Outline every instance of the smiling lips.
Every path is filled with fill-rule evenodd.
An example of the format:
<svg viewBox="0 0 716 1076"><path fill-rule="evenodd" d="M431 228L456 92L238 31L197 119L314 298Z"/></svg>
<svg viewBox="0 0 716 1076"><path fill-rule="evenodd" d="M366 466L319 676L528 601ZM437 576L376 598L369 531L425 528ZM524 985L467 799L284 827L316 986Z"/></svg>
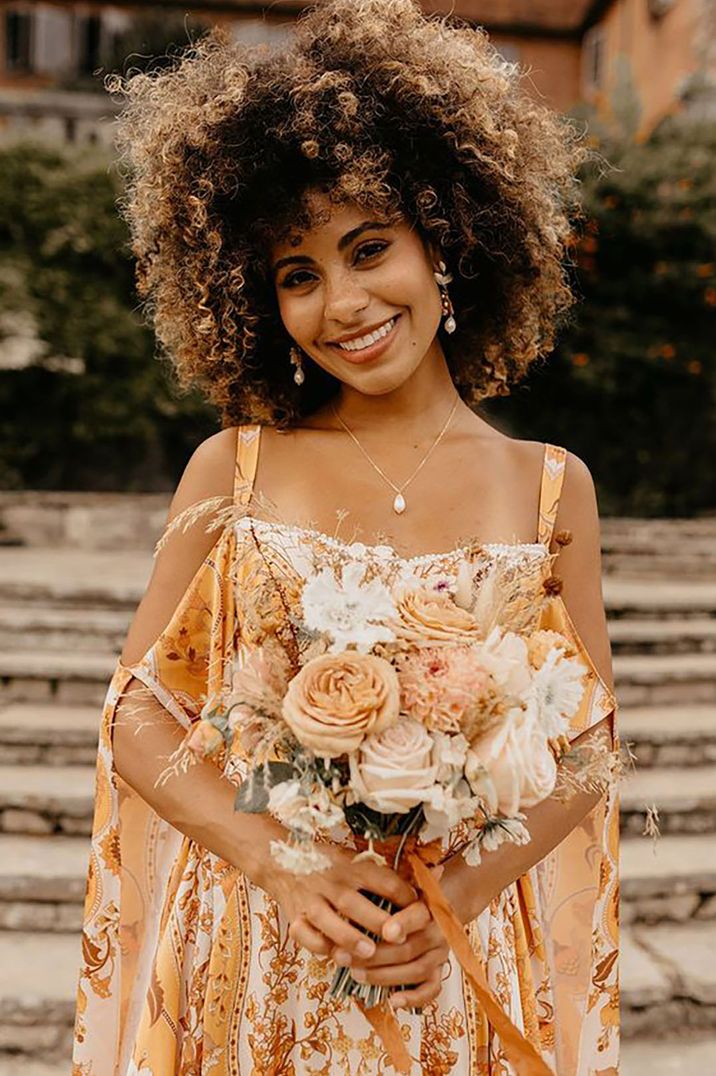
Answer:
<svg viewBox="0 0 716 1076"><path fill-rule="evenodd" d="M346 339L341 342L337 341L331 342L330 346L335 348L346 354L351 356L351 361L364 358L371 358L376 354L383 350L382 342L392 335L400 315L395 315L374 330L364 335Z"/></svg>

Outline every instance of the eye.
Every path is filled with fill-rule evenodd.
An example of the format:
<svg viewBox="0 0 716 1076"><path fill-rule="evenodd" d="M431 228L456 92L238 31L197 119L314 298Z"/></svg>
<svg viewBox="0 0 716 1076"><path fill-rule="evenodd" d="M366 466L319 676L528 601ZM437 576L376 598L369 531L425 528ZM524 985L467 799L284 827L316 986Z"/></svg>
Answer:
<svg viewBox="0 0 716 1076"><path fill-rule="evenodd" d="M381 240L374 240L364 243L356 252L355 261L363 261L376 256L384 251L390 245L386 242Z"/></svg>
<svg viewBox="0 0 716 1076"><path fill-rule="evenodd" d="M307 270L303 269L299 269L288 273L281 283L281 287L288 288L298 287L304 284L311 282L314 278L312 274Z"/></svg>

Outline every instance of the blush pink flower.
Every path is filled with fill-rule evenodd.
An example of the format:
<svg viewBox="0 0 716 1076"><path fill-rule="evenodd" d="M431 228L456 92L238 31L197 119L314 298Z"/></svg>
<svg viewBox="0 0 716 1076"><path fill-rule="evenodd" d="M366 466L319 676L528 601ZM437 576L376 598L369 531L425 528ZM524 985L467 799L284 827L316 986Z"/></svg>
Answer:
<svg viewBox="0 0 716 1076"><path fill-rule="evenodd" d="M464 646L428 647L396 657L401 693L401 711L432 730L455 733L467 729L474 737L477 726L484 727L478 719L483 714L485 721L493 714L495 706L495 685L489 672L482 667L474 650Z"/></svg>

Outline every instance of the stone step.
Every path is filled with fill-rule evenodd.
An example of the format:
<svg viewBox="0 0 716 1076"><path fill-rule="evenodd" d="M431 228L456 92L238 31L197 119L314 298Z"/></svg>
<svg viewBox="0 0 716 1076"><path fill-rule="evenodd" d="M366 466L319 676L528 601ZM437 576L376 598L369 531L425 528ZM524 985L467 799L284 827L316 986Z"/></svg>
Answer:
<svg viewBox="0 0 716 1076"><path fill-rule="evenodd" d="M11 703L0 708L0 761L4 764L95 765L101 709L100 705L84 706L41 703Z"/></svg>
<svg viewBox="0 0 716 1076"><path fill-rule="evenodd" d="M621 1076L707 1076L716 1072L716 1035L703 1036L697 1032L687 1029L688 1039L676 1037L654 1041L639 1039L626 1040L621 1044L620 1069ZM47 1076L55 1076L52 1072Z"/></svg>
<svg viewBox="0 0 716 1076"><path fill-rule="evenodd" d="M658 825L662 834L713 833L716 829L716 765L695 767L646 768L629 774L621 786L621 827L623 833L637 835L643 833L646 817L646 808L654 805L658 812Z"/></svg>
<svg viewBox="0 0 716 1076"><path fill-rule="evenodd" d="M653 926L636 924L622 931L621 965L622 995L622 1033L625 1038L655 1036L661 1037L689 1029L700 1029L714 1035L716 1028L716 921L691 921L684 923L664 923Z"/></svg>
<svg viewBox="0 0 716 1076"><path fill-rule="evenodd" d="M716 923L690 923L628 928L622 931L621 978L622 1032L625 1039L640 1036L666 1035L687 1028L716 1031ZM19 931L0 933L0 1041L7 1057L12 1052L30 1060L55 1060L70 1056L76 987L80 956L79 935ZM689 1069L695 1076L710 1070ZM629 1057L638 1057L637 1043Z"/></svg>
<svg viewBox="0 0 716 1076"><path fill-rule="evenodd" d="M624 925L635 922L651 924L667 921L716 920L716 832L700 834L661 835L656 841L642 836L623 837L620 848L621 920Z"/></svg>
<svg viewBox="0 0 716 1076"><path fill-rule="evenodd" d="M73 604L48 604L25 601L0 603L0 650L18 650L35 648L45 650L120 653L133 614L127 609ZM612 618L608 624L613 654L661 654L716 652L716 618L701 616L686 619L648 620L637 618Z"/></svg>
<svg viewBox="0 0 716 1076"><path fill-rule="evenodd" d="M80 931L89 853L89 838L39 834L29 835L0 833L0 930L42 930L62 932ZM624 837L621 847L621 917L623 923L698 920L716 919L716 833L696 835L662 836L655 842L643 837Z"/></svg>
<svg viewBox="0 0 716 1076"><path fill-rule="evenodd" d="M3 547L0 553L0 602L15 604L35 603L46 605L110 607L133 611L143 594L152 568L152 552L127 549L112 551L64 548ZM685 579L674 569L667 578L643 578L639 576L605 575L603 586L606 609L613 617L666 618L716 617L716 579L701 580Z"/></svg>
<svg viewBox="0 0 716 1076"><path fill-rule="evenodd" d="M19 932L0 932L0 1072L4 1072L4 1059L9 1056L56 1061L71 1056L76 991L81 957L81 935L35 931Z"/></svg>
<svg viewBox="0 0 716 1076"><path fill-rule="evenodd" d="M57 548L2 548L0 559L0 602L17 603L35 603L105 607L133 610L143 595L152 567L152 552L129 550L104 551Z"/></svg>
<svg viewBox="0 0 716 1076"><path fill-rule="evenodd" d="M41 834L59 833L72 836L91 834L95 772L94 767L78 765L69 766L0 765L0 833Z"/></svg>
<svg viewBox="0 0 716 1076"><path fill-rule="evenodd" d="M716 568L712 551L704 548L687 553L665 549L647 556L634 552L616 550L602 553L602 572L607 576L622 576L637 577L645 581L651 579L657 580L672 577L692 581L716 581Z"/></svg>
<svg viewBox="0 0 716 1076"><path fill-rule="evenodd" d="M34 649L6 650L0 651L0 698L3 702L52 699L65 703L102 703L115 663L113 654L96 652L50 651ZM617 654L614 659L614 670L619 701L622 706L635 706L716 702L716 654L695 653L691 654Z"/></svg>
<svg viewBox="0 0 716 1076"><path fill-rule="evenodd" d="M94 790L94 766L88 765L2 764L0 768L0 832L79 835L90 833ZM647 807L655 806L659 814L658 824L662 833L708 833L716 830L716 764L701 766L638 769L627 776L621 786L621 824L623 832L638 835L644 831Z"/></svg>
<svg viewBox="0 0 716 1076"><path fill-rule="evenodd" d="M694 654L615 655L613 664L617 696L621 705L629 707L647 706L684 705L703 703L716 703L716 654L698 653Z"/></svg>
<svg viewBox="0 0 716 1076"><path fill-rule="evenodd" d="M621 740L629 742L636 757L638 768L657 766L662 767L677 766L684 767L716 762L716 708L712 705L695 706L629 707L619 710L619 729Z"/></svg>
<svg viewBox="0 0 716 1076"><path fill-rule="evenodd" d="M41 702L16 702L0 706L0 760L5 764L37 764L56 765L81 764L94 765L101 708L98 704L88 706ZM619 724L621 738L631 744L639 767L697 766L716 761L716 712L712 705L697 706L627 707L620 709Z"/></svg>
<svg viewBox="0 0 716 1076"><path fill-rule="evenodd" d="M608 628L613 654L657 654L716 653L716 618L701 617L682 620L670 619L665 621L622 618L609 620Z"/></svg>
<svg viewBox="0 0 716 1076"><path fill-rule="evenodd" d="M80 607L73 605L51 605L24 603L0 603L0 650L9 650L37 648L42 650L99 652L120 653L131 619L131 613L125 609Z"/></svg>
<svg viewBox="0 0 716 1076"><path fill-rule="evenodd" d="M683 580L677 578L653 579L628 578L619 576L606 576L603 581L603 595L608 615L613 618L662 619L683 619L716 617L716 580L703 581Z"/></svg>
<svg viewBox="0 0 716 1076"><path fill-rule="evenodd" d="M75 653L71 651L18 650L0 651L0 700L4 703L16 701L47 701L54 700L61 703L101 704L116 663L115 657L108 653Z"/></svg>
<svg viewBox="0 0 716 1076"><path fill-rule="evenodd" d="M80 932L90 846L88 837L0 834L0 930Z"/></svg>

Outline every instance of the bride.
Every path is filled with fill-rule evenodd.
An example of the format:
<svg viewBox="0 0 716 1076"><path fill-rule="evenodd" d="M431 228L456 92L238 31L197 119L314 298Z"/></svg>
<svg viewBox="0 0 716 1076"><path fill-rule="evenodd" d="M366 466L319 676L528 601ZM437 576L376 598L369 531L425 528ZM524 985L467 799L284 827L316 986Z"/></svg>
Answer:
<svg viewBox="0 0 716 1076"><path fill-rule="evenodd" d="M601 588L599 524L593 482L583 461L559 448L509 437L480 416L479 401L509 391L553 345L559 322L573 301L564 270L582 148L570 124L523 94L515 67L504 62L480 31L422 15L411 0L327 0L300 19L290 42L271 52L248 48L214 31L170 70L113 83L126 96L118 133L128 181L123 210L131 227L139 287L161 343L184 384L197 384L222 412L224 428L196 449L174 494L170 522L198 504L240 504L266 542L291 550L328 543L339 555L448 573L469 556L505 558L537 603L550 595L558 622L591 670L592 686L571 739L603 737L615 748L613 681ZM75 1032L74 1073L383 1073L385 1061L360 1014L324 997L335 964L350 965L356 977L390 987L424 1073L511 1073L425 904L398 874L332 845L330 870L298 878L277 867L267 849L283 828L270 816L235 813L235 787L208 761L161 785L156 780L204 703L216 647L230 660L243 626L230 618L226 595L241 579L241 542L206 526L206 519L169 531L128 636L105 707ZM530 844L502 846L471 868L459 856L440 867L442 887L486 960L491 984L515 1022L560 1076L618 1072L616 965L616 958L615 797L583 792L566 804L548 800L529 813ZM400 908L392 917L364 897L367 890L389 897Z"/></svg>

